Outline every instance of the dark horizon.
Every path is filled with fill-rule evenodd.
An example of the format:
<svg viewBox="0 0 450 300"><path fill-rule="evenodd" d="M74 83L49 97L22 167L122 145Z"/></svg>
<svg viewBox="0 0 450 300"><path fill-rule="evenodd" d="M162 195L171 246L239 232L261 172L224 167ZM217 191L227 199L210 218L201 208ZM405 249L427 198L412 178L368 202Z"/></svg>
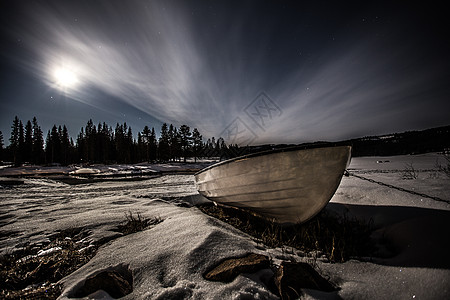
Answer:
<svg viewBox="0 0 450 300"><path fill-rule="evenodd" d="M308 143L284 144L286 143L251 145L228 144L223 137L203 137L197 128L192 128L188 125L183 125L178 128L172 124L163 123L160 129L146 126L141 130L135 131L125 123L112 126L104 122L95 124L91 118L75 137L71 137L65 124L58 126L54 125L51 131L46 134L42 131L37 119L22 121L16 116L12 126L11 140L9 146L0 145L0 161L13 162L16 167L28 162L37 165L45 165L57 163L64 165L76 163L99 163L103 164L120 163L131 164L143 162L152 162L179 161L183 159L186 163L186 158L199 158L212 157L231 158L247 154L292 148L309 148L337 146L352 146L352 156L388 156L434 152L441 152L447 156L450 148L450 125L418 131L394 132L386 135L368 136L338 141L316 141Z"/></svg>
<svg viewBox="0 0 450 300"><path fill-rule="evenodd" d="M146 126L150 129L154 128L158 140L161 136L161 128L164 124L173 126L178 130L180 126L177 126L171 123L166 122L162 122L160 126L155 126L144 125L144 127L135 129L126 122L122 123L117 122L113 124L110 124L104 121L97 122L94 120L90 119L83 124L74 136L69 133L73 131L65 124L53 124L47 131L43 130L39 120L37 119L38 124L41 129L44 136L44 142L48 134L51 133L52 128L56 126L56 128L63 127L65 126L68 130L70 140L71 138L76 145L76 140L81 131L84 131L88 123L91 121L95 127L106 125L113 130L115 129L117 125L122 125L126 124L132 131L133 135L133 140L137 142L138 134L141 133ZM410 133L431 131L441 129L450 129L450 122L446 125L415 130L409 130L394 132L388 132L380 134L358 136L350 137L346 139L336 140L321 140L319 139L305 142L291 143L269 143L251 144L254 146L277 145L295 145L315 143L336 143L367 138L377 138ZM6 134L0 130L3 135L3 143L4 149L10 145L11 130ZM206 143L208 139L213 139L217 141L217 139L221 138L225 140L224 136L202 136L202 141ZM34 119L24 120L17 118L22 122L24 129L27 122ZM192 127L188 124L182 124L181 126L186 125L192 130L197 127ZM12 119L10 128L13 128L13 122L16 116ZM239 146L247 146L247 144L243 145L236 144ZM228 145L233 145L229 143L225 143Z"/></svg>

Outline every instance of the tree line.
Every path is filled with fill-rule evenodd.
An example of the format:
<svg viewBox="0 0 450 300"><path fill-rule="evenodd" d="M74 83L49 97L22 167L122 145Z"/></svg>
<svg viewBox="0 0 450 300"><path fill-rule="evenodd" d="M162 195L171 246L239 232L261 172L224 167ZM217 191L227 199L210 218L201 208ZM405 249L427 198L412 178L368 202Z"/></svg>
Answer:
<svg viewBox="0 0 450 300"><path fill-rule="evenodd" d="M35 117L24 124L16 115L11 127L10 145L5 147L2 133L0 130L0 161L8 161L18 165L25 163L36 164L57 164L66 165L76 163L129 163L150 162L185 161L189 158L212 157L229 157L238 152L239 146L227 146L222 137L217 140L213 137L205 142L197 128L192 129L187 125L182 125L178 128L171 124L163 123L157 137L155 128L146 126L137 135L137 140L133 135L132 128L125 123L121 124L117 123L114 128L104 122L95 125L91 118L78 134L75 141L70 137L66 125L54 126L48 131L44 142L44 134Z"/></svg>

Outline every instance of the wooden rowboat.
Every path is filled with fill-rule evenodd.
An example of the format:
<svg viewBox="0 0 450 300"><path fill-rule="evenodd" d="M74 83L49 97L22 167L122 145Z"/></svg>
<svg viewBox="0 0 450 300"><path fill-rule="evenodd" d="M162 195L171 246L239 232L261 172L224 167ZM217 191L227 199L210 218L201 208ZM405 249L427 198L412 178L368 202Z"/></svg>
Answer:
<svg viewBox="0 0 450 300"><path fill-rule="evenodd" d="M196 186L200 194L216 203L249 211L270 220L280 223L301 223L307 221L321 211L333 196L350 161L351 153L351 146L336 146L306 149L295 147L247 155L221 162L206 168L195 174Z"/></svg>

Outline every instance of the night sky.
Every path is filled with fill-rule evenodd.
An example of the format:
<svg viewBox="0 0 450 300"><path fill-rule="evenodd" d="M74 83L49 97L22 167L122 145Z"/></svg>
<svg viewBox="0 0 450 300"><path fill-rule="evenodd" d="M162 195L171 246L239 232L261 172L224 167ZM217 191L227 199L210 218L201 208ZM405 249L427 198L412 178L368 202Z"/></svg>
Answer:
<svg viewBox="0 0 450 300"><path fill-rule="evenodd" d="M242 144L283 143L297 143L321 140L334 141L363 136L424 129L450 124L450 51L446 9L430 1L412 5L409 0L396 5L393 1L329 1L63 1L1 1L0 12L0 126L6 145L10 136L12 121L16 115L24 122L36 116L45 134L52 126L66 124L73 139L91 117L95 123L106 121L109 125L126 122L136 134L146 125L155 127L158 133L163 122L197 127L205 138L223 136L227 142Z"/></svg>

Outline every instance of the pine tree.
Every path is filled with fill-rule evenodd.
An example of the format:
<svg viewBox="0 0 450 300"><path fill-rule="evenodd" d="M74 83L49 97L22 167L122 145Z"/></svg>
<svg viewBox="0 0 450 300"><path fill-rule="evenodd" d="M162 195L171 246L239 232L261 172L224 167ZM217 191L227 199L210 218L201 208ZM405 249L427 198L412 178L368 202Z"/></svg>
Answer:
<svg viewBox="0 0 450 300"><path fill-rule="evenodd" d="M116 158L117 162L122 162L122 158L124 155L124 126L118 123L116 124L115 133L115 138L114 143L115 141L115 146Z"/></svg>
<svg viewBox="0 0 450 300"><path fill-rule="evenodd" d="M19 143L18 148L19 146L18 152L20 156L20 162L23 162L24 154L24 146L25 142L24 127L22 122L20 119L19 124Z"/></svg>
<svg viewBox="0 0 450 300"><path fill-rule="evenodd" d="M87 153L88 153L87 149L87 145L84 131L84 127L81 127L81 129L77 137L77 143L76 141L77 147L76 145L78 156L81 162L85 162L88 161L88 157Z"/></svg>
<svg viewBox="0 0 450 300"><path fill-rule="evenodd" d="M44 162L44 142L43 133L39 125L38 124L36 117L34 117L32 121L32 131L33 129L32 138L32 159L33 163L38 164L40 164Z"/></svg>
<svg viewBox="0 0 450 300"><path fill-rule="evenodd" d="M62 148L61 137L60 132L62 133L62 127L60 131L58 127L55 124L52 128L52 130L48 132L47 136L46 145L46 152L47 162L49 162L52 164L58 163L62 163L61 148Z"/></svg>
<svg viewBox="0 0 450 300"><path fill-rule="evenodd" d="M177 136L178 132L176 128L173 124L170 124L169 127L168 131L168 135L169 155L169 160L176 160L176 150L178 141L177 140Z"/></svg>
<svg viewBox="0 0 450 300"><path fill-rule="evenodd" d="M68 130L65 124L63 126L62 130L60 134L61 146L61 163L65 165L66 165L70 163L71 157L70 159L71 153L71 145L70 138L68 134Z"/></svg>
<svg viewBox="0 0 450 300"><path fill-rule="evenodd" d="M44 143L43 132L35 117L25 124L16 116L11 127L10 144L4 152L3 134L0 130L0 160L5 159L6 155L17 165L25 161L35 164L46 163L53 163L68 164L78 160L85 162L109 163L114 161L120 163L133 163L143 161L151 162L159 160L161 161L178 160L182 157L186 163L188 157L194 156L196 162L200 153L210 153L210 151L202 152L202 149L210 149L215 153L227 147L222 139L217 140L211 139L205 145L202 140L202 136L196 127L191 133L189 126L183 125L178 129L172 124L164 123L161 128L161 133L158 140L154 127L145 126L142 131L138 133L136 141L133 137L132 128L125 123L117 124L115 130L104 122L95 126L91 118L87 123L86 127L82 127L75 144L69 134L66 125L54 126L48 132Z"/></svg>
<svg viewBox="0 0 450 300"><path fill-rule="evenodd" d="M146 146L143 139L141 132L138 132L137 143L138 161L142 161L146 160Z"/></svg>
<svg viewBox="0 0 450 300"><path fill-rule="evenodd" d="M91 118L87 123L85 130L86 144L87 156L87 160L91 162L94 162L96 158L96 151L95 147L96 145L97 133L96 128Z"/></svg>
<svg viewBox="0 0 450 300"><path fill-rule="evenodd" d="M10 147L13 157L13 161L15 165L17 165L21 162L18 161L20 160L19 153L19 127L21 122L20 121L16 115L15 117L11 128Z"/></svg>
<svg viewBox="0 0 450 300"><path fill-rule="evenodd" d="M126 122L124 122L124 125L117 123L115 131L114 140L116 151L116 156L117 162L130 163L136 160L135 147L133 139L132 128L127 126Z"/></svg>
<svg viewBox="0 0 450 300"><path fill-rule="evenodd" d="M228 153L228 149L224 140L222 137L219 137L217 140L216 145L216 149L219 154L221 158L226 157L228 156L227 151Z"/></svg>
<svg viewBox="0 0 450 300"><path fill-rule="evenodd" d="M0 133L0 162L3 161L4 143L3 138L3 134L1 130Z"/></svg>
<svg viewBox="0 0 450 300"><path fill-rule="evenodd" d="M109 162L112 158L112 152L111 137L112 133L111 132L112 130L104 121L102 125L101 123L98 124L97 135L96 148L97 160L98 162L105 163Z"/></svg>
<svg viewBox="0 0 450 300"><path fill-rule="evenodd" d="M192 145L194 158L195 162L196 162L203 145L202 140L202 136L196 127L195 129L194 127L192 134Z"/></svg>
<svg viewBox="0 0 450 300"><path fill-rule="evenodd" d="M150 154L149 156L151 161L155 161L156 160L157 152L157 141L154 127L152 127L149 143Z"/></svg>
<svg viewBox="0 0 450 300"><path fill-rule="evenodd" d="M32 124L30 120L28 120L25 126L25 133L23 149L23 157L24 161L29 162L33 161L32 160L32 155L33 139L33 135Z"/></svg>
<svg viewBox="0 0 450 300"><path fill-rule="evenodd" d="M179 132L180 140L180 144L183 156L183 159L185 163L188 155L189 155L191 144L191 134L189 126L185 125L182 125L180 128Z"/></svg>
<svg viewBox="0 0 450 300"><path fill-rule="evenodd" d="M53 163L53 149L51 139L50 129L47 133L45 144L45 159L46 163Z"/></svg>
<svg viewBox="0 0 450 300"><path fill-rule="evenodd" d="M125 163L132 163L136 161L135 156L136 158L135 151L134 142L133 138L132 129L131 127L128 127L126 138L126 159Z"/></svg>
<svg viewBox="0 0 450 300"><path fill-rule="evenodd" d="M208 139L205 145L204 150L205 155L210 158L211 157L215 157L220 155L216 149L216 145L215 138L213 137L209 139Z"/></svg>
<svg viewBox="0 0 450 300"><path fill-rule="evenodd" d="M161 128L161 132L160 134L158 151L159 155L159 160L164 161L165 161L169 160L170 156L169 141L168 127L166 123L164 123Z"/></svg>
<svg viewBox="0 0 450 300"><path fill-rule="evenodd" d="M114 136L114 132L112 127L107 125L104 121L103 131L104 130L106 136L105 141L106 141L108 146L106 152L107 150L107 161L110 162L114 160L115 160L115 151Z"/></svg>
<svg viewBox="0 0 450 300"><path fill-rule="evenodd" d="M148 163L150 160L150 150L151 136L151 132L148 126L145 126L143 130L141 136L140 134L142 147L143 153L143 157Z"/></svg>

